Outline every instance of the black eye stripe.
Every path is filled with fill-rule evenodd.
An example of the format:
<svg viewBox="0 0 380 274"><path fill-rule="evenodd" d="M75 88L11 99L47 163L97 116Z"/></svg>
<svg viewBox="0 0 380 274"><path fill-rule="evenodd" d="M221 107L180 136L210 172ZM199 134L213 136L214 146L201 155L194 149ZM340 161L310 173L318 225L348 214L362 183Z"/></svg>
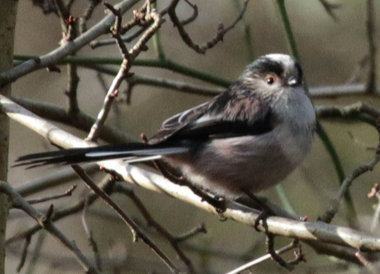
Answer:
<svg viewBox="0 0 380 274"><path fill-rule="evenodd" d="M265 57L259 59L253 64L252 69L253 70L260 74L274 73L280 76L282 75L284 71L283 67L281 63L277 62Z"/></svg>

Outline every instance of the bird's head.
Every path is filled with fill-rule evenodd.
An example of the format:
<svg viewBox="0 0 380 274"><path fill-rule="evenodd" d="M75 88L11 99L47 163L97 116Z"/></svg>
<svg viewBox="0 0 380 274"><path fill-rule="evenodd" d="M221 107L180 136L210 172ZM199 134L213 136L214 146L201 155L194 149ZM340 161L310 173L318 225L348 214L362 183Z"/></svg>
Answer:
<svg viewBox="0 0 380 274"><path fill-rule="evenodd" d="M266 96L274 96L276 97L285 91L296 90L303 90L303 75L301 67L297 61L291 56L283 54L269 54L260 57L250 64L243 73L239 80L259 93Z"/></svg>

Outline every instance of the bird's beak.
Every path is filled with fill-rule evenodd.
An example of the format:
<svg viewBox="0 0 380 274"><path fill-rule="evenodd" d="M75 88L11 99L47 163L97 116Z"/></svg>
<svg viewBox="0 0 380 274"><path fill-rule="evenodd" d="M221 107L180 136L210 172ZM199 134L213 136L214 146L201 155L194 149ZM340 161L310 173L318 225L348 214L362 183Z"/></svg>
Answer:
<svg viewBox="0 0 380 274"><path fill-rule="evenodd" d="M288 86L292 86L291 87L298 85L299 82L297 78L293 76L289 77L287 82Z"/></svg>

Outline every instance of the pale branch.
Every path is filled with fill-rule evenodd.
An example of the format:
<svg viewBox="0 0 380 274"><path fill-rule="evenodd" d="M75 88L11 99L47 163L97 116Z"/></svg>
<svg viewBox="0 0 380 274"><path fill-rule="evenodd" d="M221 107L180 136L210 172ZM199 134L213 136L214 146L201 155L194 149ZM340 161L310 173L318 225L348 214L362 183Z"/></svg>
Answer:
<svg viewBox="0 0 380 274"><path fill-rule="evenodd" d="M346 227L333 225L320 222L304 222L282 217L268 217L267 222L269 232L275 235L298 238L304 241L316 241L350 247L356 248L365 251L380 251L380 239L362 232ZM114 160L110 161L99 162L105 169L117 174L127 182L155 191L162 192L170 195L204 210L216 214L215 208L194 194L189 188L175 184L155 173L136 166L126 165L122 160ZM12 119L35 131L52 142L66 148L73 147L87 147L92 145L64 131L27 111L4 96L0 96L0 103L5 113ZM254 226L258 213L236 204L232 202L227 202L227 208L223 215L225 217L250 226ZM259 224L258 228L262 231L265 230L263 226Z"/></svg>
<svg viewBox="0 0 380 274"><path fill-rule="evenodd" d="M33 71L43 68L51 66L56 64L58 60L78 50L96 38L103 34L107 33L114 22L115 16L111 13L106 16L99 22L77 38L54 50L44 55L37 58L26 61L7 71L0 73L0 86L3 86ZM139 0L125 0L120 2L117 6L120 10L121 13L124 13L132 7Z"/></svg>
<svg viewBox="0 0 380 274"><path fill-rule="evenodd" d="M42 214L33 207L18 193L7 183L3 181L0 181L0 191L8 195L12 204L16 205L20 209L22 210L36 221L40 227L44 229L48 232L69 250L71 251L77 260L83 268L87 273L99 273L95 266L92 265L79 249L74 242L69 240L54 224L51 220L51 216L53 212L53 208L51 205L50 209L46 215Z"/></svg>
<svg viewBox="0 0 380 274"><path fill-rule="evenodd" d="M47 119L62 123L76 128L82 130L86 131L90 130L95 121L94 118L80 111L74 115L70 115L66 110L55 105L50 103L45 103L39 102L35 100L24 98L11 97L11 99L34 113L38 115ZM106 125L103 125L99 137L104 140L111 143L118 143L129 142L135 140L133 136L119 130L117 128Z"/></svg>

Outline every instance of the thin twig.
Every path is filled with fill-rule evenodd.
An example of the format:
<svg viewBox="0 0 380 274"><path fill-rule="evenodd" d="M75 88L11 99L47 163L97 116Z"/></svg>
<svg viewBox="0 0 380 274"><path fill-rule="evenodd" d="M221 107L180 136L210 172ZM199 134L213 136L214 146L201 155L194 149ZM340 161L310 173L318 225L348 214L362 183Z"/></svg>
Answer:
<svg viewBox="0 0 380 274"><path fill-rule="evenodd" d="M64 193L51 196L42 198L36 199L27 200L28 203L33 204L40 203L53 200L71 196L73 192L77 187L77 185L75 184L66 191Z"/></svg>
<svg viewBox="0 0 380 274"><path fill-rule="evenodd" d="M33 274L37 263L41 257L40 256L41 254L41 250L45 241L47 233L44 231L42 231L38 234L35 246L32 252L31 251L32 254L30 259L29 264L25 272L27 274ZM76 259L71 259L74 260Z"/></svg>
<svg viewBox="0 0 380 274"><path fill-rule="evenodd" d="M177 29L183 41L192 49L198 53L204 54L208 50L212 48L221 41L223 41L225 34L235 27L238 22L242 19L247 7L249 0L245 0L242 10L237 18L232 24L225 28L222 23L221 25L220 23L216 36L207 42L203 45L199 45L195 43L186 31L182 23L177 16L176 11L175 12L179 0L173 0L168 9L168 13L171 20L174 25Z"/></svg>
<svg viewBox="0 0 380 274"><path fill-rule="evenodd" d="M89 45L93 49L104 46L115 45L116 43L115 39L111 38L105 38L107 39L97 40L91 41ZM145 31L148 26L143 26L145 27L142 27L132 34L125 35L121 36L121 40L125 43L127 43L131 42L139 37Z"/></svg>
<svg viewBox="0 0 380 274"><path fill-rule="evenodd" d="M201 233L207 233L207 231L206 227L204 223L201 224L195 227L189 231L181 235L179 235L175 237L175 241L179 243L180 242L182 242L194 237L195 236Z"/></svg>
<svg viewBox="0 0 380 274"><path fill-rule="evenodd" d="M319 219L320 220L325 222L330 223L338 211L340 202L345 195L355 179L359 177L369 171L372 171L376 165L380 162L380 154L378 150L376 150L374 159L369 162L369 163L362 165L358 167L348 176L345 179L342 183L340 188L335 198L331 200L329 207L322 215ZM375 117L377 123L376 128L378 132L379 136L379 141L378 148L380 148L380 116Z"/></svg>
<svg viewBox="0 0 380 274"><path fill-rule="evenodd" d="M85 32L87 29L86 22L91 18L93 13L95 9L101 2L101 0L90 0L87 7L80 18L79 27L79 31L81 34Z"/></svg>
<svg viewBox="0 0 380 274"><path fill-rule="evenodd" d="M84 206L82 212L82 216L81 216L83 227L87 236L88 242L93 252L95 260L95 264L97 268L101 271L102 271L102 264L100 255L97 243L94 238L93 235L92 231L89 229L86 218L86 214L88 207L88 197L86 197L85 200Z"/></svg>
<svg viewBox="0 0 380 274"><path fill-rule="evenodd" d="M188 0L185 0L185 4L186 3L192 8L193 12L188 18L181 21L181 25L184 26L191 23L196 20L196 19L198 16L198 9L197 5L192 3Z"/></svg>
<svg viewBox="0 0 380 274"><path fill-rule="evenodd" d="M77 173L81 179L85 182L88 187L101 197L104 202L114 210L130 229L133 237L133 240L136 241L140 239L147 245L151 248L154 253L167 265L170 270L174 272L179 272L175 266L167 256L139 227L115 202L111 199L109 195L96 185L92 180L80 166L76 165L72 165L72 167Z"/></svg>

